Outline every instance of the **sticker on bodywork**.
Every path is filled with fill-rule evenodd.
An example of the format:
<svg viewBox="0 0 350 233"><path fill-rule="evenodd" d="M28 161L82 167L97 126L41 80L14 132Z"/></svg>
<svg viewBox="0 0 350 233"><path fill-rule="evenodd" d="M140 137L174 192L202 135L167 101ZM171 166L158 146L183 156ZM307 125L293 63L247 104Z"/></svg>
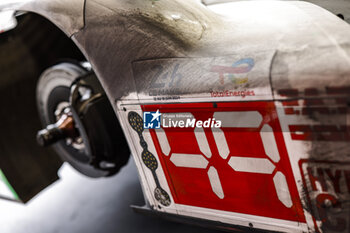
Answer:
<svg viewBox="0 0 350 233"><path fill-rule="evenodd" d="M159 110L163 114L181 113L185 115L192 115L194 119L204 122L210 118L222 121L221 128L209 127L205 128L191 127L162 127L158 129L150 129L150 133L162 167L169 185L174 202L178 204L253 215L298 222L305 222L303 211L278 119L273 102L251 102L249 103L218 103L214 105L210 103L153 105L143 105L142 110L151 112Z"/></svg>
<svg viewBox="0 0 350 233"><path fill-rule="evenodd" d="M317 232L333 232L346 233L350 231L350 205L349 201L350 197L350 171L349 167L350 163L333 162L327 161L300 160L299 164L302 175L308 202L312 213L315 226Z"/></svg>
<svg viewBox="0 0 350 233"><path fill-rule="evenodd" d="M274 55L268 52L263 54L254 54L254 56L234 56L199 58L176 58L149 60L137 61L133 63L133 71L136 88L140 101L156 101L181 102L187 98L221 98L235 100L239 100L243 99L247 100L268 99L272 99L272 94L270 86L269 75L270 60L266 57Z"/></svg>

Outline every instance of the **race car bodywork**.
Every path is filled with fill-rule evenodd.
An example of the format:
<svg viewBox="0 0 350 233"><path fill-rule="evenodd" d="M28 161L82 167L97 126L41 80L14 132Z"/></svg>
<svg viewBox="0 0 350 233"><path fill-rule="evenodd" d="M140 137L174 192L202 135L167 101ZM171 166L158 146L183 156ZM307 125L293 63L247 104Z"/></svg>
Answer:
<svg viewBox="0 0 350 233"><path fill-rule="evenodd" d="M204 220L224 230L248 229L287 232L350 232L350 168L348 112L350 85L350 28L347 23L328 11L311 3L296 1L246 1L216 4L205 6L199 1L162 0L156 1L137 0L133 1L121 0L52 1L36 0L7 5L3 9L34 12L44 16L56 25L73 40L92 67L104 90L117 116L137 166L146 201L146 207L135 209L175 217L182 216ZM162 127L147 129L145 120L147 114L162 114ZM195 124L183 127L173 123L188 119ZM220 121L220 126L214 127L216 121ZM207 121L210 126L202 127Z"/></svg>

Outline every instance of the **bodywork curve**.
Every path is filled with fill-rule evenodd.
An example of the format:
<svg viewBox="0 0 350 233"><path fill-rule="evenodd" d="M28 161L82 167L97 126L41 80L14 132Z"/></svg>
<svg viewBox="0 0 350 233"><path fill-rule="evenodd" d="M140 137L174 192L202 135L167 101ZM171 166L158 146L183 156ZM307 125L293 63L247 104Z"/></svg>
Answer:
<svg viewBox="0 0 350 233"><path fill-rule="evenodd" d="M84 8L85 0L26 0L17 0L15 1L5 1L0 3L0 11L18 11L31 12L36 13L46 18L52 22L57 26L64 32L69 36L81 30L84 26Z"/></svg>

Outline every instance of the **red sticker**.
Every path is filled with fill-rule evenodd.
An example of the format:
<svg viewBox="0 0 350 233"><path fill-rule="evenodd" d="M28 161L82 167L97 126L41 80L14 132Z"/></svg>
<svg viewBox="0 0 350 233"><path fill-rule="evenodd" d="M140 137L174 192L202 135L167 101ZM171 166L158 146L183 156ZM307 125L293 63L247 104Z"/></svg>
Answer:
<svg viewBox="0 0 350 233"><path fill-rule="evenodd" d="M350 163L342 162L319 161L309 160L300 160L299 164L303 179L304 186L306 191L306 196L313 218L315 226L317 232L331 232L348 233L350 230L350 207L349 203L350 197Z"/></svg>
<svg viewBox="0 0 350 233"><path fill-rule="evenodd" d="M187 128L173 127L158 130L150 129L151 135L167 180L175 203L180 204L253 215L300 222L306 222L296 186L275 106L273 102L247 102L245 103L216 103L146 105L142 106L143 111L155 111L159 109L162 114L178 113L191 115L198 121L205 121L213 118L222 122L221 128L197 128L191 127Z"/></svg>

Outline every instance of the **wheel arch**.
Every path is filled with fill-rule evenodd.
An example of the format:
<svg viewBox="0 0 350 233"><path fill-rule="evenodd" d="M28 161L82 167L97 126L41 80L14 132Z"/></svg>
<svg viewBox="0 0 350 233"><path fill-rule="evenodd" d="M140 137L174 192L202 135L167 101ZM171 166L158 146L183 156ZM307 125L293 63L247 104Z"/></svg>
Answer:
<svg viewBox="0 0 350 233"><path fill-rule="evenodd" d="M70 31L62 31L60 27L47 18L37 13L28 12L17 16L18 26L12 30L0 34L0 104L2 107L0 109L0 169L5 175L7 179L14 189L21 201L26 202L52 183L58 179L57 171L61 165L62 162L53 150L40 148L36 143L36 131L42 128L37 109L35 95L37 82L42 72L49 67L61 62L76 62L86 60L84 56L69 36Z"/></svg>

